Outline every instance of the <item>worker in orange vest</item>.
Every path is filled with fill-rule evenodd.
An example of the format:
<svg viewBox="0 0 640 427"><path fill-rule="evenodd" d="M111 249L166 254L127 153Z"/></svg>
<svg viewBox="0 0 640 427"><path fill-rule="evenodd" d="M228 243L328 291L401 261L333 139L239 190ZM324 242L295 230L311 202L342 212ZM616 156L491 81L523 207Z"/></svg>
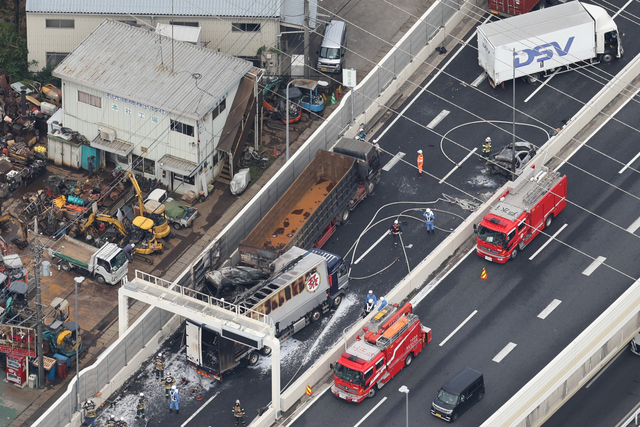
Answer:
<svg viewBox="0 0 640 427"><path fill-rule="evenodd" d="M419 178L422 178L423 170L423 157L422 150L418 150L417 153L418 153L417 162L418 170L419 174Z"/></svg>

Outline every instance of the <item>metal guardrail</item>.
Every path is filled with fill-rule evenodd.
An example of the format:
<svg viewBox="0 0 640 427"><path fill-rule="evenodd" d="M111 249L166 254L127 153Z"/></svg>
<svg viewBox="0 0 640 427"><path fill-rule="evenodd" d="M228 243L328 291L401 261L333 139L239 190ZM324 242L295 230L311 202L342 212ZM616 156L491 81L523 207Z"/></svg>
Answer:
<svg viewBox="0 0 640 427"><path fill-rule="evenodd" d="M148 282L171 291L178 293L183 296L193 298L210 306L218 307L234 313L237 316L245 316L263 323L271 327L275 326L269 316L257 311L228 302L223 299L219 299L212 296L161 278L152 275L136 269L134 277L137 279ZM123 286L129 282L126 276L123 280Z"/></svg>

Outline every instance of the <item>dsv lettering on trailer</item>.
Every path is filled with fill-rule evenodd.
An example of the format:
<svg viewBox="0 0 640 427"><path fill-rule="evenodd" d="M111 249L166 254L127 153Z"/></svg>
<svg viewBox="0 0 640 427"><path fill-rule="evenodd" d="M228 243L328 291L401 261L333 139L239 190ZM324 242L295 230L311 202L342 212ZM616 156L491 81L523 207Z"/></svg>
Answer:
<svg viewBox="0 0 640 427"><path fill-rule="evenodd" d="M571 36L568 40L564 48L561 48L558 42L553 42L541 45L531 49L525 49L518 52L515 61L515 67L518 68L526 66L533 62L535 58L537 63L547 60L552 59L554 55L554 51L560 57L567 55L571 47L575 37ZM527 55L526 60L521 61L523 55Z"/></svg>

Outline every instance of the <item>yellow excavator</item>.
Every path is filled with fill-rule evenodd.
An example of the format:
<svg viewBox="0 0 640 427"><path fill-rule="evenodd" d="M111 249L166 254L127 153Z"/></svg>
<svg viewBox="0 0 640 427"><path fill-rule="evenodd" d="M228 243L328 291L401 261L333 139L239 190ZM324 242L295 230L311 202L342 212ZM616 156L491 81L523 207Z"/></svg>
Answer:
<svg viewBox="0 0 640 427"><path fill-rule="evenodd" d="M146 210L146 206L143 201L142 192L133 172L129 171L127 175L135 189L138 200L139 211L139 215L143 217L149 215L153 225L153 232L156 238L163 238L169 235L171 231L168 220L164 214L164 205L154 206L150 209Z"/></svg>
<svg viewBox="0 0 640 427"><path fill-rule="evenodd" d="M112 224L117 231L123 236L119 244L123 244L126 237L131 237L132 234L138 237L133 253L144 255L155 253L163 254L163 246L162 242L158 241L157 236L153 234L153 220L139 216L134 219L133 223L134 231L130 234L121 222L116 218L102 214L91 213L80 229L80 233L84 233L96 221Z"/></svg>
<svg viewBox="0 0 640 427"><path fill-rule="evenodd" d="M7 214L0 216L0 224L6 221L10 221L14 223L20 227L22 234L22 241L13 238L12 242L17 245L20 249L24 249L28 244L28 240L27 227L22 221L11 214Z"/></svg>

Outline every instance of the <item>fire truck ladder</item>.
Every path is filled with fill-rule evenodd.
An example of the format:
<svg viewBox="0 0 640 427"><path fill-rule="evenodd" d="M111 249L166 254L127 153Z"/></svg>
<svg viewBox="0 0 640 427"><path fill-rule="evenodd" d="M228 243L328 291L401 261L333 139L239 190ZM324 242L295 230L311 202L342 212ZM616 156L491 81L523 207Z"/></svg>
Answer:
<svg viewBox="0 0 640 427"><path fill-rule="evenodd" d="M548 171L544 176L537 181L536 185L525 194L523 198L523 202L527 205L530 206L534 204L545 194L550 190L554 183L560 176L559 172L552 171Z"/></svg>
<svg viewBox="0 0 640 427"><path fill-rule="evenodd" d="M393 336L389 337L384 336L384 334L378 338L376 342L376 346L381 349L385 349L391 344L418 320L418 316L412 313L410 313L405 316L408 320L404 326L398 330L396 332ZM399 321L403 318L401 317L398 321Z"/></svg>

